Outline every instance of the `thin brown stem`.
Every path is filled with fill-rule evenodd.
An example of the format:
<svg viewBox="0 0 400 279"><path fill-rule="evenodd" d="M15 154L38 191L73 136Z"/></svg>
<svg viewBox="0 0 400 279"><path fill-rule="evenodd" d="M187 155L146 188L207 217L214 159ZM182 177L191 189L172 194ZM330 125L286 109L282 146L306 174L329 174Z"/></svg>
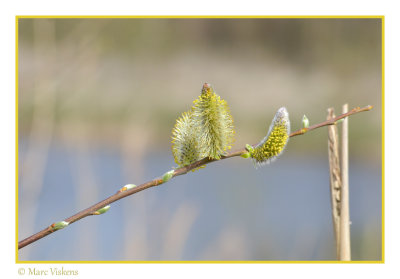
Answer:
<svg viewBox="0 0 400 279"><path fill-rule="evenodd" d="M93 215L94 212L104 207L121 199L151 187L160 185L164 183L161 178L156 178L152 180L127 190L121 190L109 197L87 208L64 220L67 224L71 224L85 217ZM309 131L325 126L334 124L341 119L354 114L372 109L372 105L362 108L357 107L352 110L333 119L325 121L309 127L298 130L290 134L290 137L301 135ZM50 234L54 232L54 223L48 227L37 233L22 240L18 244L18 250ZM218 161L214 159L205 158L186 166L175 170L172 177L185 174L190 171L207 164ZM248 152L245 148L238 150L221 157L221 159L226 159L242 155Z"/></svg>
<svg viewBox="0 0 400 279"><path fill-rule="evenodd" d="M357 107L346 113L344 113L336 117L317 124L311 126L307 128L300 129L292 133L291 133L290 137L301 135L311 130L313 130L324 126L331 125L335 125L338 120L342 119L359 112L368 111L372 109L371 105L362 108L358 107Z"/></svg>

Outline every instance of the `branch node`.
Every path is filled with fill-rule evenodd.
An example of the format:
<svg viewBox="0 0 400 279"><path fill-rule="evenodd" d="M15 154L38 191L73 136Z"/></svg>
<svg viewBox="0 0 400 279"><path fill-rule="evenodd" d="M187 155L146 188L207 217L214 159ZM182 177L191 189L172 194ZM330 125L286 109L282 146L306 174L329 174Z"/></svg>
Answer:
<svg viewBox="0 0 400 279"><path fill-rule="evenodd" d="M308 127L305 127L301 129L301 134L305 134L308 130Z"/></svg>

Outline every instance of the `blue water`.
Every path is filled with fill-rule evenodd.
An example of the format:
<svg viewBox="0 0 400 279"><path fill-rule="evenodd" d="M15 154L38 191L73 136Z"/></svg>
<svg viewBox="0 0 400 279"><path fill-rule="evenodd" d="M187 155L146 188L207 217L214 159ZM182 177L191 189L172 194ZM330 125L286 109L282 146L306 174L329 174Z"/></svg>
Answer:
<svg viewBox="0 0 400 279"><path fill-rule="evenodd" d="M88 217L19 251L19 260L49 261L54 260L238 260L335 260L334 238L332 228L329 186L329 168L327 156L315 157L296 156L287 151L278 161L256 170L248 159L236 158L213 163L203 169L177 177L162 186L149 189L111 205L111 209L105 215ZM32 232L36 232L56 221L60 221L116 192L119 188L128 183L139 184L159 176L175 165L169 151L147 154L141 161L142 172L132 169L131 177L140 177L140 181L129 181L124 174L123 156L119 150L93 147L87 153L60 145L51 145L43 179L43 188L40 193ZM381 260L382 173L380 165L367 163L356 158L350 161L350 203L352 247L352 260ZM77 160L86 160L94 179L95 193L85 192L76 176ZM29 183L20 172L19 199L19 226L21 232L30 196L25 193ZM20 143L20 164L24 157L25 147ZM176 237L175 242L170 242L171 229ZM82 200L77 198L77 192L86 195ZM20 241L29 235L19 235ZM180 219L175 216L187 216Z"/></svg>

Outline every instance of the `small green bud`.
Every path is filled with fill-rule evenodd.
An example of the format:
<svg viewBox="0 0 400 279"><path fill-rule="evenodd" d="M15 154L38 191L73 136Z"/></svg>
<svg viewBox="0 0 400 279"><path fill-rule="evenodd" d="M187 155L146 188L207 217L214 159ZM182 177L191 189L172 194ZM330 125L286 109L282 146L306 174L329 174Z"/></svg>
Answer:
<svg viewBox="0 0 400 279"><path fill-rule="evenodd" d="M167 182L168 181L172 178L174 174L174 170L173 170L166 172L162 177L163 183Z"/></svg>
<svg viewBox="0 0 400 279"><path fill-rule="evenodd" d="M98 215L106 213L110 208L110 205L108 205L94 212L93 215Z"/></svg>
<svg viewBox="0 0 400 279"><path fill-rule="evenodd" d="M134 184L128 184L124 186L126 189L127 190L131 189L137 186Z"/></svg>
<svg viewBox="0 0 400 279"><path fill-rule="evenodd" d="M133 188L137 186L134 184L128 184L124 186L117 192L123 192L125 191Z"/></svg>
<svg viewBox="0 0 400 279"><path fill-rule="evenodd" d="M302 127L304 128L308 128L309 126L309 119L305 116L307 115L303 115L302 122Z"/></svg>
<svg viewBox="0 0 400 279"><path fill-rule="evenodd" d="M340 119L337 121L336 120L336 124L338 124L344 121L344 118Z"/></svg>
<svg viewBox="0 0 400 279"><path fill-rule="evenodd" d="M60 222L55 223L50 226L53 231L59 230L64 228L69 225L69 223L64 221L60 221Z"/></svg>
<svg viewBox="0 0 400 279"><path fill-rule="evenodd" d="M242 153L241 157L246 158L252 157L251 156L250 152L247 152L243 154Z"/></svg>

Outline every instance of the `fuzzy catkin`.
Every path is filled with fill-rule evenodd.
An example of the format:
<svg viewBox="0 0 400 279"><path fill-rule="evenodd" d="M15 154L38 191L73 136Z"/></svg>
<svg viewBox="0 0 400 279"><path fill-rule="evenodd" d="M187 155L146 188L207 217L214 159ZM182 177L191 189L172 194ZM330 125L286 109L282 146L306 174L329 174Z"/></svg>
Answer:
<svg viewBox="0 0 400 279"><path fill-rule="evenodd" d="M195 162L200 159L200 155L198 147L197 137L196 132L192 125L192 112L190 111L188 112L184 112L181 117L177 119L176 123L172 132L172 150L175 161L178 166L182 167L190 164Z"/></svg>
<svg viewBox="0 0 400 279"><path fill-rule="evenodd" d="M285 148L290 136L290 125L289 114L284 106L277 111L271 124L267 135L254 149L251 155L254 162L258 165L268 164L279 156Z"/></svg>
<svg viewBox="0 0 400 279"><path fill-rule="evenodd" d="M183 113L181 117L177 119L176 123L172 132L172 150L175 161L180 167L188 165L206 157L212 159L219 159L230 149L234 139L234 131L233 120L226 101L216 94L210 84L206 83L203 86L201 95L194 102L190 111Z"/></svg>
<svg viewBox="0 0 400 279"><path fill-rule="evenodd" d="M203 86L201 95L194 101L194 105L192 109L193 115L193 127L196 129L198 136L200 157L207 157L211 159L220 159L222 155L225 155L232 145L234 141L235 132L234 131L233 119L226 101L216 94L210 84L206 83Z"/></svg>

